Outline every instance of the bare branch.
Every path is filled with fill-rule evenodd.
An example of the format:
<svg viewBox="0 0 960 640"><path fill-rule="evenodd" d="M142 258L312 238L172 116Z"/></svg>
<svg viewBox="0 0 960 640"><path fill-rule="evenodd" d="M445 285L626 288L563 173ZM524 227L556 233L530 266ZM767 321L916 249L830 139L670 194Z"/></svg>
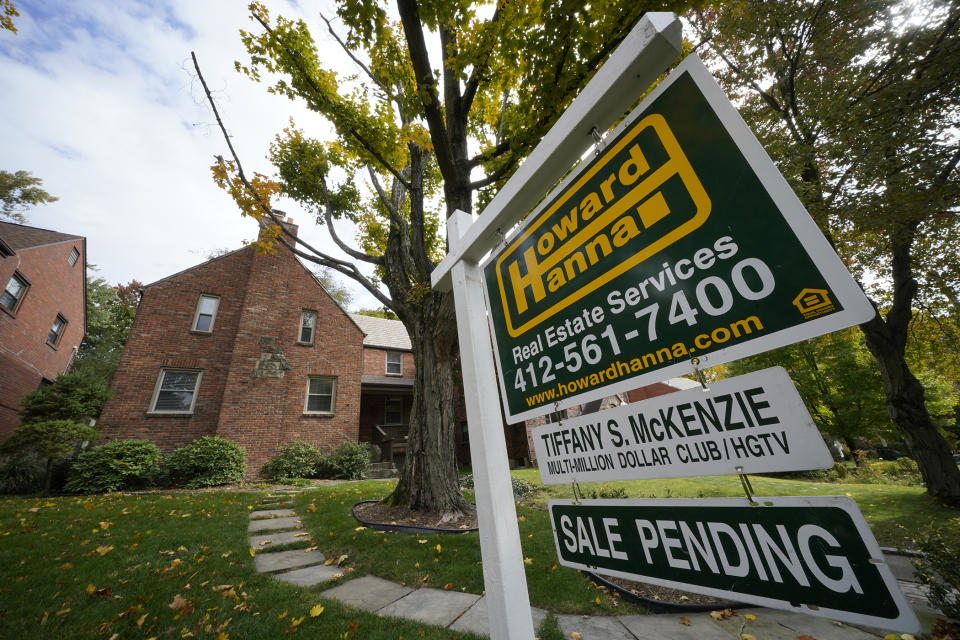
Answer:
<svg viewBox="0 0 960 640"><path fill-rule="evenodd" d="M277 237L278 241L296 255L310 261L333 269L357 281L386 306L393 309L392 302L377 289L359 270L353 263L330 256L319 250L289 231L276 214L262 199L260 195L252 186L246 177L241 162L231 142L202 73L194 52L191 53L195 69L203 87L208 101L237 166L237 174L247 191L253 196L264 215L280 228L285 237ZM350 255L374 264L383 264L381 259L354 251L340 242L331 223L330 206L326 210L330 233L339 246ZM295 245L301 245L310 252L300 250ZM223 157L217 156L218 161L224 165ZM326 195L326 185L322 183L325 195Z"/></svg>

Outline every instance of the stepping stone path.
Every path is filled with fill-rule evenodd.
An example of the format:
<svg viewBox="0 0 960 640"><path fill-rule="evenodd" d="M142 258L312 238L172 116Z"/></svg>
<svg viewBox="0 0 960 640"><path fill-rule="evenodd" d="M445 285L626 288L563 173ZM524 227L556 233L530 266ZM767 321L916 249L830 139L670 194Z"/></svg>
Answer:
<svg viewBox="0 0 960 640"><path fill-rule="evenodd" d="M556 615L563 637L585 640L736 640L744 623L743 631L763 640L792 640L804 636L824 640L875 640L884 634L798 613L768 609L754 609L755 620L747 622L741 615L715 622L708 613L607 616ZM320 592L321 597L337 600L350 607L390 616L404 618L485 636L489 634L487 601L484 596L424 587L416 589L374 576L359 576ZM267 495L256 510L251 512L248 530L250 546L256 551L254 560L257 571L298 586L308 587L343 577L343 570L335 564L327 565L325 554L315 549L298 549L278 551L274 548L307 541L309 537L293 508L292 497L300 490L290 490ZM532 606L531 611L536 632L548 612Z"/></svg>

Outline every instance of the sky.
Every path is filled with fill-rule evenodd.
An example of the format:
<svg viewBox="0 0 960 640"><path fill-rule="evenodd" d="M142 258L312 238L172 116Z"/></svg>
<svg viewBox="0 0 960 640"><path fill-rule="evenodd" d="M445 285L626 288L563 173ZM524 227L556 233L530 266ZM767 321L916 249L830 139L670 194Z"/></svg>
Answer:
<svg viewBox="0 0 960 640"><path fill-rule="evenodd" d="M114 284L137 280L148 284L205 261L212 251L239 248L258 234L255 220L241 217L229 196L214 184L209 168L217 154L229 154L192 67L190 53L194 50L246 172L274 173L265 156L272 138L293 120L310 135L322 138L332 133L327 123L301 105L268 93L264 84L257 84L234 70L234 61L247 61L238 30L260 28L249 20L246 1L200 0L13 0L20 15L13 20L19 33L0 30L0 170L32 172L59 201L31 209L27 214L29 225L87 237L88 261L99 269L91 274ZM269 0L271 14L306 19L330 67L350 71L350 64L323 28L318 12L333 16L329 1L311 2L307 11L285 0ZM293 201L282 198L274 203L300 226L299 236L337 257L345 257L306 211ZM340 279L354 293L351 309L379 307L377 300L351 279ZM337 228L341 238L353 239L355 231L345 223Z"/></svg>

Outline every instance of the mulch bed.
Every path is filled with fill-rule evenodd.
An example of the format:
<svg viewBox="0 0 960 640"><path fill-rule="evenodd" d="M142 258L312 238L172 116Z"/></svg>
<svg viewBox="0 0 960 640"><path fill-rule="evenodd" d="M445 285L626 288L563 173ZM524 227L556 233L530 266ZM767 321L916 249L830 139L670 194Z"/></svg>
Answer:
<svg viewBox="0 0 960 640"><path fill-rule="evenodd" d="M438 533L462 533L477 530L478 524L475 505L470 505L467 513L458 519L445 521L441 514L419 511L413 511L406 507L386 505L377 501L363 501L354 505L353 510L354 517L359 521L373 528L400 530L404 529L434 531Z"/></svg>
<svg viewBox="0 0 960 640"><path fill-rule="evenodd" d="M613 585L625 599L642 604L655 613L671 613L685 611L698 611L721 610L731 608L740 608L747 605L711 596L683 591L651 584L635 582L621 578L603 575L590 574L592 579L602 585Z"/></svg>

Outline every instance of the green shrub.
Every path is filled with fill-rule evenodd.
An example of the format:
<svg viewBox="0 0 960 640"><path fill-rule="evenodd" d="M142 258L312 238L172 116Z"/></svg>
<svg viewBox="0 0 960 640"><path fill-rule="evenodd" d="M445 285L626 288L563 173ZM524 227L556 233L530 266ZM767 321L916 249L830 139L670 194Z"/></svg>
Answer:
<svg viewBox="0 0 960 640"><path fill-rule="evenodd" d="M601 487L599 491L593 490L589 497L592 499L624 499L628 497L624 488L620 487L614 489L610 489L606 487Z"/></svg>
<svg viewBox="0 0 960 640"><path fill-rule="evenodd" d="M18 453L0 459L0 493L19 494L32 493L41 490L44 477L44 466L36 456L30 453Z"/></svg>
<svg viewBox="0 0 960 640"><path fill-rule="evenodd" d="M59 462L75 456L87 442L97 440L98 432L93 427L70 420L40 420L22 424L15 429L9 438L0 445L0 452L12 456L31 455L43 461L45 467L43 493L47 496L54 485L55 472Z"/></svg>
<svg viewBox="0 0 960 640"><path fill-rule="evenodd" d="M362 479L369 465L371 456L369 443L343 442L335 447L331 452L323 456L317 470L319 477L346 479Z"/></svg>
<svg viewBox="0 0 960 640"><path fill-rule="evenodd" d="M514 495L514 499L518 501L523 499L539 490L538 487L535 485L519 478L511 477L512 490ZM474 476L471 474L463 476L460 480L460 485L462 489L470 490L474 490Z"/></svg>
<svg viewBox="0 0 960 640"><path fill-rule="evenodd" d="M917 541L919 549L924 555L913 560L920 582L927 587L929 601L935 607L951 618L960 618L960 535L956 530L936 529Z"/></svg>
<svg viewBox="0 0 960 640"><path fill-rule="evenodd" d="M211 436L205 436L171 452L164 462L171 482L177 485L192 488L214 486L242 481L246 468L245 458L246 452L242 446L229 440Z"/></svg>
<svg viewBox="0 0 960 640"><path fill-rule="evenodd" d="M150 484L160 472L161 455L159 449L151 442L143 440L113 440L83 453L71 468L65 487L67 491L81 493L101 493L126 489L141 488Z"/></svg>
<svg viewBox="0 0 960 640"><path fill-rule="evenodd" d="M265 462L260 469L260 476L279 482L286 483L298 478L316 478L323 459L323 453L319 448L309 443L297 440L289 443L280 448L277 454Z"/></svg>
<svg viewBox="0 0 960 640"><path fill-rule="evenodd" d="M905 474L919 474L919 467L916 461L907 457L900 457L894 463L898 472Z"/></svg>

